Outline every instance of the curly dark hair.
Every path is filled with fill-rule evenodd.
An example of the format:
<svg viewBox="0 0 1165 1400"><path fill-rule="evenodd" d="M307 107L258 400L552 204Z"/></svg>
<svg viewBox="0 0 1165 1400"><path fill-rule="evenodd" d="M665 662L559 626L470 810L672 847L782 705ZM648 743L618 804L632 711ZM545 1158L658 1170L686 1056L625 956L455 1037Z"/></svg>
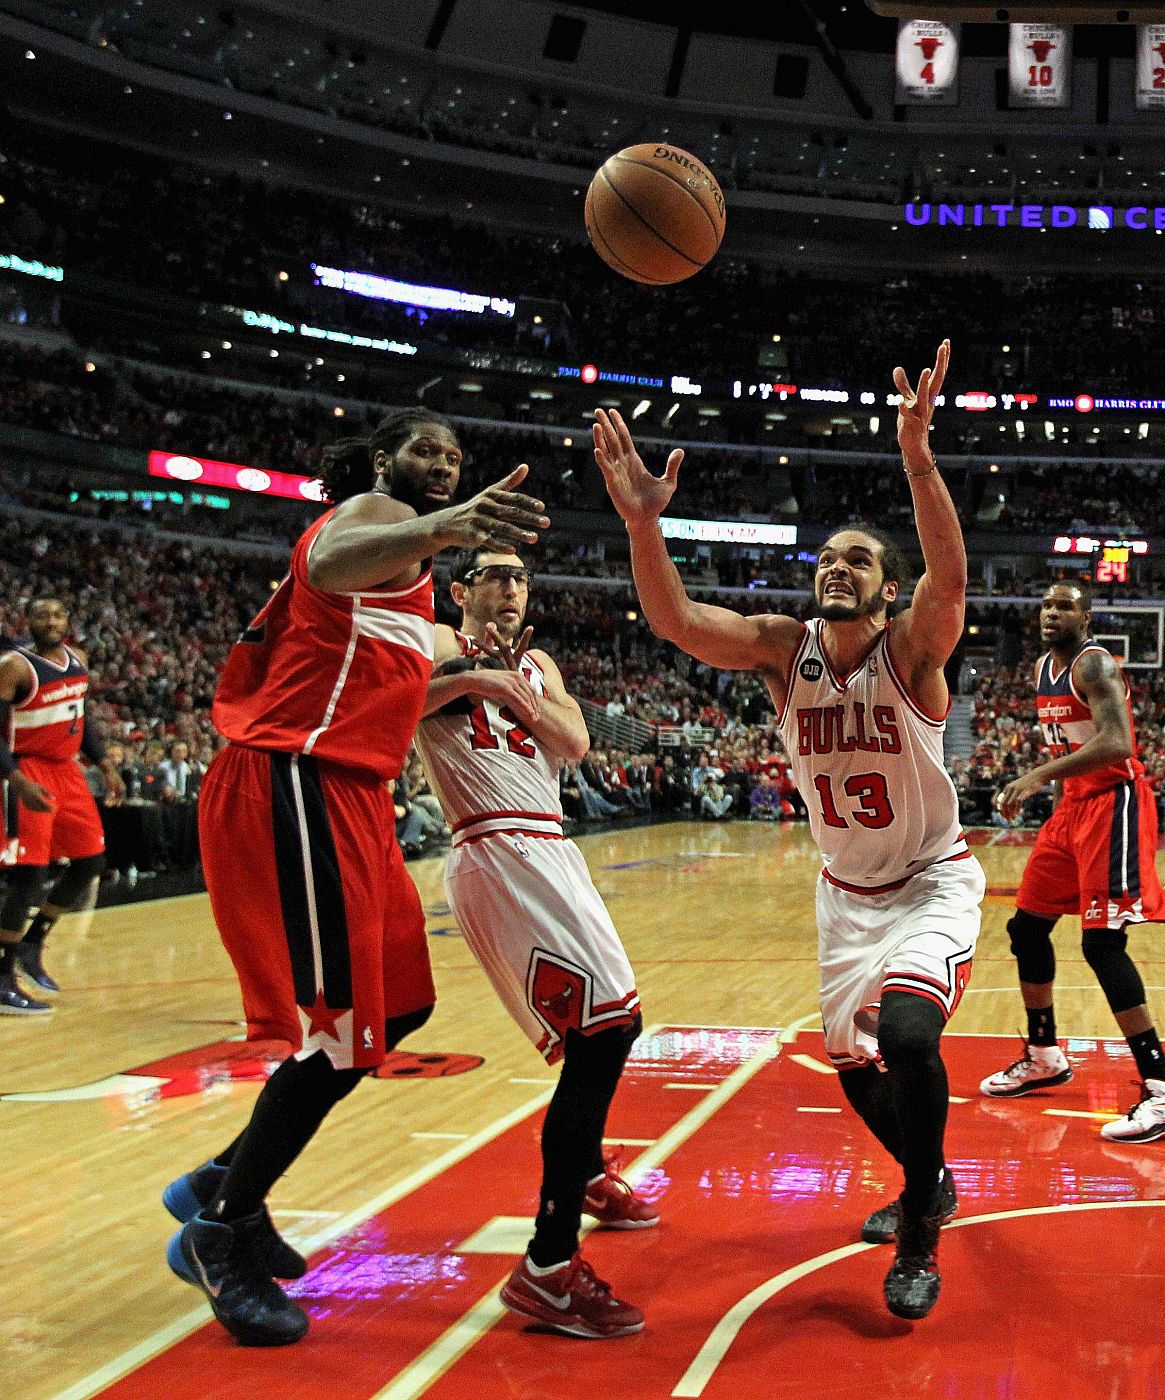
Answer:
<svg viewBox="0 0 1165 1400"><path fill-rule="evenodd" d="M392 455L405 444L419 427L431 424L444 428L456 438L456 432L450 420L443 415L419 406L411 407L388 414L367 438L353 437L344 438L324 448L319 477L326 500L334 505L371 490L375 484L374 456L380 449Z"/></svg>
<svg viewBox="0 0 1165 1400"><path fill-rule="evenodd" d="M851 524L845 524L830 532L830 537L843 531L861 532L871 537L880 546L880 559L884 582L896 582L899 586L899 596L886 606L887 617L892 617L905 606L901 594L912 580L903 550L881 529L864 521L859 521Z"/></svg>
<svg viewBox="0 0 1165 1400"><path fill-rule="evenodd" d="M897 582L902 591L911 581L910 572L903 551L888 535L879 528L863 521L841 528L859 531L872 537L881 547L881 561L884 582Z"/></svg>

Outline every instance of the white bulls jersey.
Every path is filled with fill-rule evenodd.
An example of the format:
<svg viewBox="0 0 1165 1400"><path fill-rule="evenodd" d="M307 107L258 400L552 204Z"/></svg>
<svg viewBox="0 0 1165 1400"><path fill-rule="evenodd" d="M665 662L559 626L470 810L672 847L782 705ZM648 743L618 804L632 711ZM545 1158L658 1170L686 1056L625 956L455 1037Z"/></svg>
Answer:
<svg viewBox="0 0 1165 1400"><path fill-rule="evenodd" d="M562 836L562 813L558 780L559 759L536 741L509 710L491 701L474 701L468 696L455 713L438 712L423 718L415 738L430 784L453 831L453 846L499 831ZM545 694L544 674L536 660L527 654L519 667L539 695ZM481 654L473 640L458 633L458 640L465 655Z"/></svg>
<svg viewBox="0 0 1165 1400"><path fill-rule="evenodd" d="M822 619L810 620L790 670L788 694L778 719L795 781L809 809L811 830L823 856L825 878L833 884L867 893L884 890L934 863L970 854L959 824L957 794L944 765L942 736L946 717L927 716L909 695L891 660L886 629L857 669L844 679L835 673L822 642Z"/></svg>

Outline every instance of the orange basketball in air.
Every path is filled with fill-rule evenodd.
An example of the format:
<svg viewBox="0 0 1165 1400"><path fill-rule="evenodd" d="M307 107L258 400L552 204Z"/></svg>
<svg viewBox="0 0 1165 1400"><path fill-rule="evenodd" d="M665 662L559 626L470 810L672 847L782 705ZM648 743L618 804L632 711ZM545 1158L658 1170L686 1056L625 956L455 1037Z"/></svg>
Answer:
<svg viewBox="0 0 1165 1400"><path fill-rule="evenodd" d="M719 248L725 230L725 207L722 191L715 177L697 158L673 145L645 143L626 148L608 159L593 178L584 203L587 234L597 253L613 270L636 282L657 285L675 284L691 276L707 264Z"/></svg>

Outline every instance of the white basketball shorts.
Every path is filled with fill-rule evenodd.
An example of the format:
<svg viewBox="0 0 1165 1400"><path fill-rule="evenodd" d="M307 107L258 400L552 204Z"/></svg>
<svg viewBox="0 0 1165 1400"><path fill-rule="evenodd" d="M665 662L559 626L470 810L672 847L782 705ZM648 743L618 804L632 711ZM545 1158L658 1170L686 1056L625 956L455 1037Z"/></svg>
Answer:
<svg viewBox="0 0 1165 1400"><path fill-rule="evenodd" d="M469 945L510 1013L550 1064L561 1058L568 1028L587 1035L610 1026L631 1025L640 1008L634 975L617 932L577 846L570 840L498 834L459 845L450 852L444 880L448 901Z"/></svg>
<svg viewBox="0 0 1165 1400"><path fill-rule="evenodd" d="M819 938L820 1004L825 1030L825 1048L836 1068L844 1068L877 1060L877 1015L883 993L893 989L923 996L936 1003L949 1019L967 984L980 927L985 878L977 859L970 857L936 863L907 880L900 888L877 895L861 895L839 888L820 875L815 896Z"/></svg>

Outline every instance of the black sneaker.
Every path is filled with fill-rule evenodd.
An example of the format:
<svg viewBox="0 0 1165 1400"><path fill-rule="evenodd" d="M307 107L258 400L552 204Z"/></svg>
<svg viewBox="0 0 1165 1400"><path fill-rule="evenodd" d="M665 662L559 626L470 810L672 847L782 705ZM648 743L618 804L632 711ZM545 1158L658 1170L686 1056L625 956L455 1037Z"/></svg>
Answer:
<svg viewBox="0 0 1165 1400"><path fill-rule="evenodd" d="M0 1015L19 1016L37 1016L51 1013L54 1009L51 1004L34 999L23 992L19 986L13 973L0 974Z"/></svg>
<svg viewBox="0 0 1165 1400"><path fill-rule="evenodd" d="M171 1182L164 1190L162 1200L167 1212L184 1224L213 1202L228 1169L212 1160ZM275 1278L290 1280L301 1278L307 1271L307 1262L276 1230L265 1206L259 1213L260 1221L251 1238L257 1253L257 1262Z"/></svg>
<svg viewBox="0 0 1165 1400"><path fill-rule="evenodd" d="M43 944L36 942L22 941L15 946L15 956L18 970L24 978L32 982L43 992L54 995L60 991L60 986L52 976L48 974L43 965Z"/></svg>
<svg viewBox="0 0 1165 1400"><path fill-rule="evenodd" d="M177 1277L203 1290L218 1321L244 1346L275 1346L296 1343L308 1332L309 1320L303 1309L285 1294L257 1261L256 1234L262 1230L262 1211L228 1224L196 1216L172 1237L167 1248L167 1262Z"/></svg>
<svg viewBox="0 0 1165 1400"><path fill-rule="evenodd" d="M869 1214L862 1226L860 1236L864 1242L876 1244L891 1243L895 1241L901 1212L899 1198ZM944 1224L954 1217L959 1208L953 1179L948 1168L944 1168L941 1184L941 1217Z"/></svg>
<svg viewBox="0 0 1165 1400"><path fill-rule="evenodd" d="M931 1216L913 1217L904 1213L900 1218L897 1235L897 1250L895 1260L884 1281L884 1291L887 1307L894 1316L914 1320L924 1318L931 1311L939 1296L941 1280L937 1264L937 1248L943 1217L937 1213Z"/></svg>

